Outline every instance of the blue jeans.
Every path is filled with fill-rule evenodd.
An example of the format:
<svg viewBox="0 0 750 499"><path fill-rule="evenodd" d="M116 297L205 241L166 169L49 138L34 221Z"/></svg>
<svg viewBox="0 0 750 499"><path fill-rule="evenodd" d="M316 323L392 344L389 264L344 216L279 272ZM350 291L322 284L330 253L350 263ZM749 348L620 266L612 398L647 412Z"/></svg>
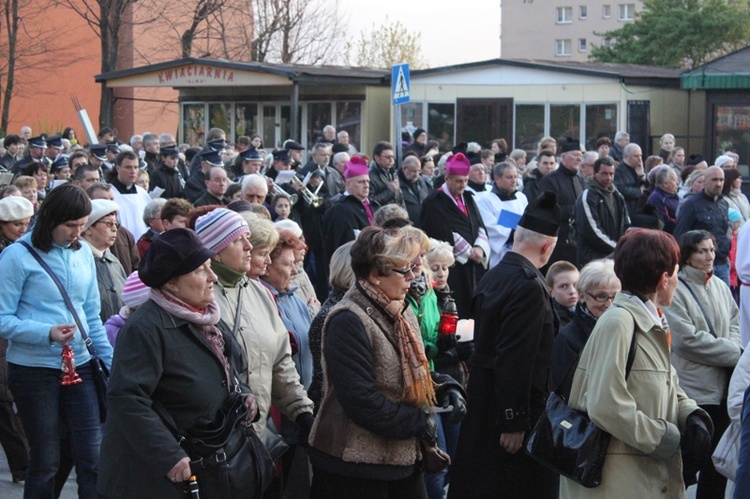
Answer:
<svg viewBox="0 0 750 499"><path fill-rule="evenodd" d="M68 386L60 386L60 370L37 367L28 367L8 363L9 387L13 395L21 420L29 441L30 455L24 490L24 499L54 499L55 476L60 464L60 440L67 433L74 465L76 470L79 499L97 498L96 488L101 432L98 404L92 369L89 363L75 368L84 382Z"/></svg>

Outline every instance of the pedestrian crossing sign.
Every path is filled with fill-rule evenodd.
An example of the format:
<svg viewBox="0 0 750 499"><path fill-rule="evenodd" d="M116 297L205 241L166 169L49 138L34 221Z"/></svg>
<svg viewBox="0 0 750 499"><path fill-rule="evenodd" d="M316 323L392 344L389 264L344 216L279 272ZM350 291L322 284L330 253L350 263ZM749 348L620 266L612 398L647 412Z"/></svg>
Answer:
<svg viewBox="0 0 750 499"><path fill-rule="evenodd" d="M409 63L403 63L392 67L392 86L393 104L397 105L409 102L410 98L410 82Z"/></svg>

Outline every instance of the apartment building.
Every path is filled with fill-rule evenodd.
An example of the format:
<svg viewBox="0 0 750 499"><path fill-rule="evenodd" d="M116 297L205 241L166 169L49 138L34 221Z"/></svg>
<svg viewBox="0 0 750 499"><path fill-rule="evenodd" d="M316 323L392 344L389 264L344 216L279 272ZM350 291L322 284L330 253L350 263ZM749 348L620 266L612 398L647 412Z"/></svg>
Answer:
<svg viewBox="0 0 750 499"><path fill-rule="evenodd" d="M604 44L603 37L594 34L619 29L625 23L634 20L635 13L644 7L642 0L505 0L502 4L501 17L501 57L514 59L525 58L531 59L587 61L593 45Z"/></svg>

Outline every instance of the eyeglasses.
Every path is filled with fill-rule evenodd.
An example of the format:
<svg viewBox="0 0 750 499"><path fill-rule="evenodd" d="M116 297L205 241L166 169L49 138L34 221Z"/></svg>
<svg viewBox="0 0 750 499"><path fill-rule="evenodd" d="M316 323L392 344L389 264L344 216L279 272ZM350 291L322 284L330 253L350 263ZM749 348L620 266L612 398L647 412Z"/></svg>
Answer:
<svg viewBox="0 0 750 499"><path fill-rule="evenodd" d="M594 300L599 303L605 303L610 300L613 301L615 297L615 295L600 294L594 295L588 292L586 292L587 295Z"/></svg>
<svg viewBox="0 0 750 499"><path fill-rule="evenodd" d="M417 265L415 264L411 264L408 268L404 269L391 269L392 271L397 273L400 274L405 277L410 273L414 274L417 267Z"/></svg>
<svg viewBox="0 0 750 499"><path fill-rule="evenodd" d="M105 226L110 230L116 230L120 227L118 222L107 221L104 221L100 222L96 222Z"/></svg>

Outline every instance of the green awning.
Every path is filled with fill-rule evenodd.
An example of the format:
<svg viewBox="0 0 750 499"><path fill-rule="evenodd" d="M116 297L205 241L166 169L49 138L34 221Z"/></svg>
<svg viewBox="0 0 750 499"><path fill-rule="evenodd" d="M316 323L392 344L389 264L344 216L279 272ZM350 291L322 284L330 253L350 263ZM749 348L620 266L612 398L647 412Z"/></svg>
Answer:
<svg viewBox="0 0 750 499"><path fill-rule="evenodd" d="M688 89L705 90L714 89L750 89L750 73L733 74L727 73L712 73L696 72L681 75L681 89Z"/></svg>

